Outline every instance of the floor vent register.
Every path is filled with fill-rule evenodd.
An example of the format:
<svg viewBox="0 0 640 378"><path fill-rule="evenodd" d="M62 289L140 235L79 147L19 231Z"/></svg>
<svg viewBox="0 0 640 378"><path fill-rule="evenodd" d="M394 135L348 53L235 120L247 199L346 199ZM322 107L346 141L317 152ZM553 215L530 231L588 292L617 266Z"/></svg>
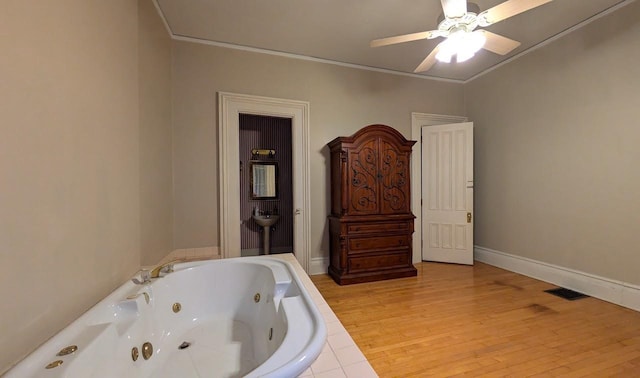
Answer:
<svg viewBox="0 0 640 378"><path fill-rule="evenodd" d="M555 289L544 290L546 292L564 299L569 300L571 301L589 297L588 295L578 292L565 288L557 288Z"/></svg>

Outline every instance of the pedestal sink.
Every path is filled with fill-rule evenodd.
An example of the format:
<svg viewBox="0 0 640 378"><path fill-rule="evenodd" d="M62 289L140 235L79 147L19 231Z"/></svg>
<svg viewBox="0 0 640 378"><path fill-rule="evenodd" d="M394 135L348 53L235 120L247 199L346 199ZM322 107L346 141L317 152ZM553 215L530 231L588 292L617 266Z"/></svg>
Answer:
<svg viewBox="0 0 640 378"><path fill-rule="evenodd" d="M263 227L264 233L264 238L263 242L264 248L264 254L269 256L270 248L270 229L274 224L278 222L279 218L279 215L252 215L253 219L259 226Z"/></svg>

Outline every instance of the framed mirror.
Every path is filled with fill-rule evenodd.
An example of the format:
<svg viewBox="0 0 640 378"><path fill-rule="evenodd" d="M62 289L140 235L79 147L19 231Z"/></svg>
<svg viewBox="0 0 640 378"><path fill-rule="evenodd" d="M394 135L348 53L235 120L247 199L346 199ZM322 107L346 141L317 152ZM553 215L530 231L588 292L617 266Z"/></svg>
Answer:
<svg viewBox="0 0 640 378"><path fill-rule="evenodd" d="M251 191L251 199L276 199L278 196L278 171L276 162L251 162L251 169L250 183Z"/></svg>

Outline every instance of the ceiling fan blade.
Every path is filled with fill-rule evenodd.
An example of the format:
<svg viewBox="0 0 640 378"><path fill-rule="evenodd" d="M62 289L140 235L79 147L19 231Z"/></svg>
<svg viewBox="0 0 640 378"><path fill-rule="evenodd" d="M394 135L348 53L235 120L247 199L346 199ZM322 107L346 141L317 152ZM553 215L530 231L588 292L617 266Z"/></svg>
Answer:
<svg viewBox="0 0 640 378"><path fill-rule="evenodd" d="M435 64L436 60L436 56L439 51L442 42L436 46L432 51L422 62L414 71L414 73L423 72L428 70Z"/></svg>
<svg viewBox="0 0 640 378"><path fill-rule="evenodd" d="M483 47L485 49L500 55L505 55L507 54L519 46L521 43L503 36L490 32L486 30L478 30L473 33L481 33L486 37L486 41Z"/></svg>
<svg viewBox="0 0 640 378"><path fill-rule="evenodd" d="M496 23L505 19L516 15L545 4L554 0L508 0L481 13L478 18L481 26L487 26Z"/></svg>
<svg viewBox="0 0 640 378"><path fill-rule="evenodd" d="M467 11L467 0L441 0L441 2L444 14L447 18L457 18L461 17L465 15Z"/></svg>
<svg viewBox="0 0 640 378"><path fill-rule="evenodd" d="M408 34L397 36L378 39L371 41L370 47L377 47L407 42L424 39L431 39L440 36L439 31L435 30L434 31L430 31Z"/></svg>

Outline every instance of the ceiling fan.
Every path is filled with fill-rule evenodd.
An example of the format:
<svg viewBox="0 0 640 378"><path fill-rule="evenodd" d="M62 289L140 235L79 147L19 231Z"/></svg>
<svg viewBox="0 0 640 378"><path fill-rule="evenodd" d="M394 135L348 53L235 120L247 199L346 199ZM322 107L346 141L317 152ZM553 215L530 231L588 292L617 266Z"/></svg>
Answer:
<svg viewBox="0 0 640 378"><path fill-rule="evenodd" d="M441 0L444 15L444 19L438 24L437 30L427 31L373 40L370 44L371 47L376 47L424 39L433 39L439 37L445 37L413 72L420 72L427 71L435 64L436 60L449 63L455 57L457 62L462 62L469 59L482 48L500 55L505 55L520 45L520 42L508 38L482 29L474 30L478 27L485 27L550 2L551 0L508 0L482 12L476 13L468 11L466 0ZM470 3L468 7L477 12L479 9L477 5Z"/></svg>

